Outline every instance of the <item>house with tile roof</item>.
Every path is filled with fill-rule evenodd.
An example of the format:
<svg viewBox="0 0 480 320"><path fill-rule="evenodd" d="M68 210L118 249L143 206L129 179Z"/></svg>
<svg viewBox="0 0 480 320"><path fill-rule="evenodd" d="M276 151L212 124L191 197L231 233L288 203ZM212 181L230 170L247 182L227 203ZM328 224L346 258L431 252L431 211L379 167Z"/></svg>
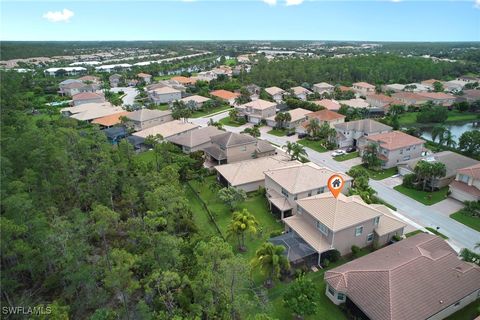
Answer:
<svg viewBox="0 0 480 320"><path fill-rule="evenodd" d="M404 103L403 102L392 97L388 96L384 94L371 94L367 96L366 97L366 102L374 109L376 109L384 113L387 113L390 106L393 105L404 105Z"/></svg>
<svg viewBox="0 0 480 320"><path fill-rule="evenodd" d="M308 127L311 120L317 121L320 126L324 124L328 124L330 128L334 128L338 124L344 123L345 119L345 116L327 109L324 109L319 111L314 112L310 112L306 114L305 121L301 125L297 127L296 132L301 134L309 132L307 129Z"/></svg>
<svg viewBox="0 0 480 320"><path fill-rule="evenodd" d="M262 121L275 116L276 112L276 108L277 104L272 102L260 99L259 99L234 107L238 112L238 117L244 117L246 121L254 124L258 124Z"/></svg>
<svg viewBox="0 0 480 320"><path fill-rule="evenodd" d="M427 99L433 103L433 104L438 105L450 107L455 102L456 98L454 95L441 92L421 92L417 94Z"/></svg>
<svg viewBox="0 0 480 320"><path fill-rule="evenodd" d="M179 76L175 76L170 79L176 81L185 86L195 85L196 79L191 77Z"/></svg>
<svg viewBox="0 0 480 320"><path fill-rule="evenodd" d="M118 74L114 74L110 76L109 77L109 82L111 87L118 87L122 79L122 76Z"/></svg>
<svg viewBox="0 0 480 320"><path fill-rule="evenodd" d="M420 157L422 154L425 141L424 140L407 134L401 131L390 131L392 132L381 133L367 136L359 140L359 145L358 143L360 157L362 156L370 144L373 144L377 146L377 156L381 161L381 168L391 168L396 166L401 162Z"/></svg>
<svg viewBox="0 0 480 320"><path fill-rule="evenodd" d="M162 124L156 125L134 133L131 135L144 139L150 136L155 136L159 135L163 137L163 139L167 140L173 136L180 135L193 130L197 130L200 126L195 124L178 120L172 120L174 121L169 121Z"/></svg>
<svg viewBox="0 0 480 320"><path fill-rule="evenodd" d="M145 73L138 73L137 76L142 82L146 84L150 84L152 79L152 75Z"/></svg>
<svg viewBox="0 0 480 320"><path fill-rule="evenodd" d="M85 121L89 122L95 119L103 117L122 112L124 110L120 107L115 107L111 106L113 107L108 107L92 108L82 112L76 113L70 116L71 118L76 119L80 121ZM89 104L85 104L80 106L84 106ZM97 104L95 105L99 105L101 104Z"/></svg>
<svg viewBox="0 0 480 320"><path fill-rule="evenodd" d="M450 183L449 188L451 193L449 196L462 202L467 201L480 201L480 164L476 164L465 168L458 169L456 175L455 180Z"/></svg>
<svg viewBox="0 0 480 320"><path fill-rule="evenodd" d="M358 146L359 142L361 138L376 134L390 132L393 128L382 123L369 119L363 119L354 121L346 122L334 125L335 129L337 132L337 143L340 148L354 146Z"/></svg>
<svg viewBox="0 0 480 320"><path fill-rule="evenodd" d="M171 103L182 98L182 93L180 90L167 86L164 86L148 91L148 95L151 101L156 104L166 104Z"/></svg>
<svg viewBox="0 0 480 320"><path fill-rule="evenodd" d="M296 201L310 196L329 192L327 185L328 179L337 172L325 167L320 167L313 163L306 163L286 168L272 169L265 171L265 186L267 193L267 198L269 202L272 213L280 219L290 216L296 212ZM345 185L342 191L347 194L351 184L352 178L345 174L341 174L345 181Z"/></svg>
<svg viewBox="0 0 480 320"><path fill-rule="evenodd" d="M89 92L81 92L72 96L72 102L73 106L77 106L82 104L91 103L102 103L106 101L104 95L99 93Z"/></svg>
<svg viewBox="0 0 480 320"><path fill-rule="evenodd" d="M331 94L334 92L335 86L325 82L320 82L322 83L317 83L312 86L312 87L313 92L320 93L318 94L323 94L328 93L326 94Z"/></svg>
<svg viewBox="0 0 480 320"><path fill-rule="evenodd" d="M180 135L176 135L169 138L167 140L183 149L181 150L185 153L189 153L198 151L203 150L207 147L211 146L211 137L224 133L225 131L220 130L217 128L212 126L209 126L195 130L189 131Z"/></svg>
<svg viewBox="0 0 480 320"><path fill-rule="evenodd" d="M311 111L304 109L300 108L296 108L296 109L286 111L290 116L290 120L283 123L283 127L289 129L294 129L298 127L305 121L306 117L307 114L311 113ZM275 127L277 126L277 122L275 119L276 115L272 115L272 116L266 119L267 123L267 125L271 127Z"/></svg>
<svg viewBox="0 0 480 320"><path fill-rule="evenodd" d="M210 92L211 95L219 99L229 103L232 106L236 105L235 104L235 99L240 96L240 94L221 89L222 90L215 90Z"/></svg>
<svg viewBox="0 0 480 320"><path fill-rule="evenodd" d="M79 93L88 92L92 92L92 93L99 89L99 85L97 84L88 84L81 80L77 79L68 79L59 83L59 94L62 95L71 96L75 95Z"/></svg>
<svg viewBox="0 0 480 320"><path fill-rule="evenodd" d="M97 124L104 128L108 128L121 123L121 118L124 117L129 116L127 115L131 112L126 111L122 111L122 112L117 113L96 119L92 121L93 124Z"/></svg>
<svg viewBox="0 0 480 320"><path fill-rule="evenodd" d="M144 130L150 127L156 126L173 120L172 114L172 110L167 110L163 111L154 109L155 110L145 109L140 109L129 113L127 117L128 119L127 126L131 128L136 131Z"/></svg>
<svg viewBox="0 0 480 320"><path fill-rule="evenodd" d="M429 101L429 97L423 96L417 93L412 92L400 91L402 92L397 92L392 95L393 98L399 101L400 101L407 106L413 105L414 106L418 106L423 104Z"/></svg>
<svg viewBox="0 0 480 320"><path fill-rule="evenodd" d="M215 170L217 174L217 181L222 185L226 187L229 186L241 189L247 192L257 191L261 187L265 187L265 171L300 164L298 161L290 161L290 157L278 154L278 155L270 156L252 159L216 166Z"/></svg>
<svg viewBox="0 0 480 320"><path fill-rule="evenodd" d="M250 135L230 132L226 132L215 136L211 136L211 146L204 148L204 150L206 157L207 165L218 165L267 156L276 155L276 149L269 142L255 138Z"/></svg>
<svg viewBox="0 0 480 320"><path fill-rule="evenodd" d="M265 88L265 90L273 99L275 101L280 104L283 100L283 95L285 92L286 91L282 89L274 86L275 87L269 87Z"/></svg>
<svg viewBox="0 0 480 320"><path fill-rule="evenodd" d="M296 86L289 89L292 90L294 96L301 100L306 101L308 95L312 94L312 91L300 86Z"/></svg>
<svg viewBox="0 0 480 320"><path fill-rule="evenodd" d="M474 264L465 262L459 259L454 249L444 240L437 236L422 233L398 242L325 272L324 278L327 284L326 295L335 304L345 303L345 306L359 318L375 320L408 320L443 319L466 306L480 297L480 268Z"/></svg>
<svg viewBox="0 0 480 320"><path fill-rule="evenodd" d="M375 86L366 82L357 82L352 84L353 91L359 95L364 96L375 93Z"/></svg>
<svg viewBox="0 0 480 320"><path fill-rule="evenodd" d="M341 106L339 102L335 100L329 99L324 99L320 100L312 101L312 103L314 103L321 107L322 107L331 111L337 111L339 110Z"/></svg>
<svg viewBox="0 0 480 320"><path fill-rule="evenodd" d="M208 98L198 95L193 95L181 99L178 101L181 101L185 103L188 107L195 110L200 109L201 109L204 103L211 100L212 99Z"/></svg>

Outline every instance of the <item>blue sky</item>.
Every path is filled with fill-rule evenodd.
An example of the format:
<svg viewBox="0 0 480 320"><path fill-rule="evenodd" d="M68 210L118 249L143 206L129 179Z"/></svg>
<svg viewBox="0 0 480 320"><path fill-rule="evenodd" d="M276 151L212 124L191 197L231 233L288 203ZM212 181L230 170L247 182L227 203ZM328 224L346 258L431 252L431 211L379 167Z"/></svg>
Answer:
<svg viewBox="0 0 480 320"><path fill-rule="evenodd" d="M211 1L203 0L178 0L158 1L1 1L1 19L0 40L210 40L343 40L388 41L480 41L480 0L460 1L422 1L400 0L387 1L374 0L370 1L278 0Z"/></svg>

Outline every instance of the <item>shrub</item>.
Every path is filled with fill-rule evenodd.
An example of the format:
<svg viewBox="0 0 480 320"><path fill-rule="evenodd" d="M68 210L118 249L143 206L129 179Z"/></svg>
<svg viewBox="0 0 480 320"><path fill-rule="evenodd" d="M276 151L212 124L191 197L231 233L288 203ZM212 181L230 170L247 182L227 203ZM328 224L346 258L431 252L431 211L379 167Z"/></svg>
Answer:
<svg viewBox="0 0 480 320"><path fill-rule="evenodd" d="M324 259L323 263L322 264L323 267L326 268L329 266L330 262L328 259Z"/></svg>
<svg viewBox="0 0 480 320"><path fill-rule="evenodd" d="M402 240L401 236L400 236L396 234L392 237L393 240L398 241Z"/></svg>
<svg viewBox="0 0 480 320"><path fill-rule="evenodd" d="M324 254L325 259L327 259L331 262L337 262L340 258L341 255L339 251L335 249L328 251Z"/></svg>
<svg viewBox="0 0 480 320"><path fill-rule="evenodd" d="M242 125L245 124L247 123L245 122L247 122L245 118L241 117L243 118L239 118L238 117L237 122Z"/></svg>
<svg viewBox="0 0 480 320"><path fill-rule="evenodd" d="M411 188L411 189L415 188L415 186L414 184L416 180L416 175L412 173L413 174L410 174L404 175L402 185L407 188Z"/></svg>
<svg viewBox="0 0 480 320"><path fill-rule="evenodd" d="M352 254L354 257L358 257L359 254L361 250L358 246L354 245L352 245L351 248Z"/></svg>
<svg viewBox="0 0 480 320"><path fill-rule="evenodd" d="M274 230L276 231L272 231L270 234L270 238L276 237L282 235L283 233L283 231L281 230Z"/></svg>

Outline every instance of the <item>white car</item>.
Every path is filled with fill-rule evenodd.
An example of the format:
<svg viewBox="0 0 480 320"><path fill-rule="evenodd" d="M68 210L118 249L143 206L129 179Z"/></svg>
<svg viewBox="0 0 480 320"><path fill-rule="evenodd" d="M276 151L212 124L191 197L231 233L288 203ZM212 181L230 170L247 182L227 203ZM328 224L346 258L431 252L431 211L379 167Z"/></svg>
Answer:
<svg viewBox="0 0 480 320"><path fill-rule="evenodd" d="M333 157L334 157L346 154L346 151L339 149L337 150L336 150L330 155Z"/></svg>

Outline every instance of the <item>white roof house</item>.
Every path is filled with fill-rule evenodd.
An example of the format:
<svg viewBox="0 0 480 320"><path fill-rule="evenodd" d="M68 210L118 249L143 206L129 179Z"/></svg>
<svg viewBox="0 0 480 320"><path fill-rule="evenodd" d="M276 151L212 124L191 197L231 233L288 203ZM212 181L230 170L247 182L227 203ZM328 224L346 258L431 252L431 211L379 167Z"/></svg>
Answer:
<svg viewBox="0 0 480 320"><path fill-rule="evenodd" d="M72 118L83 121L88 121L107 116L115 114L124 111L121 107L111 107L109 108L96 108L72 115L71 118Z"/></svg>
<svg viewBox="0 0 480 320"><path fill-rule="evenodd" d="M370 106L370 104L363 99L357 98L356 99L344 100L340 100L339 103L342 104L346 105L353 108L369 108Z"/></svg>
<svg viewBox="0 0 480 320"><path fill-rule="evenodd" d="M185 122L178 120L174 120L169 122L155 126L133 133L133 135L138 137L145 138L149 136L155 136L159 134L165 139L170 137L184 133L199 128L199 125L193 124L194 123Z"/></svg>
<svg viewBox="0 0 480 320"><path fill-rule="evenodd" d="M59 70L63 70L68 74L73 75L82 72L87 71L87 69L83 67L61 67L59 68L49 68L44 71L46 74L54 76Z"/></svg>

